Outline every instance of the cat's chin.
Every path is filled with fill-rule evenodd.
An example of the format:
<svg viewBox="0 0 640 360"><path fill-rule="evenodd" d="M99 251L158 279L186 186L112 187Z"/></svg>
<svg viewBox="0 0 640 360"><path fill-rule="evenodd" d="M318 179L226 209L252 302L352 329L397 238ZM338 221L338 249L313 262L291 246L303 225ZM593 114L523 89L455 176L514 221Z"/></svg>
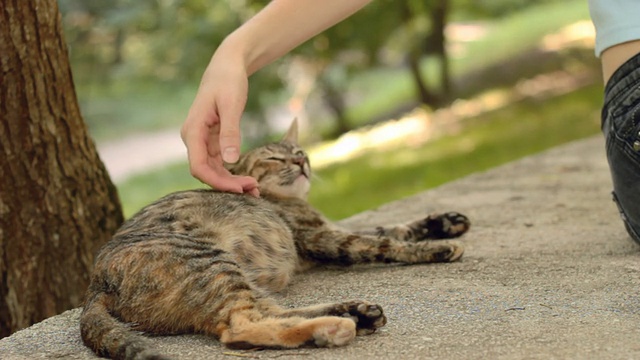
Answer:
<svg viewBox="0 0 640 360"><path fill-rule="evenodd" d="M294 196L302 199L306 199L308 193L310 188L310 181L305 174L300 174L294 181L291 186L291 191Z"/></svg>
<svg viewBox="0 0 640 360"><path fill-rule="evenodd" d="M297 198L305 200L306 199L311 185L309 179L303 175L299 175L294 181L289 184L285 186L278 186L268 191L273 194L281 197L290 198Z"/></svg>
<svg viewBox="0 0 640 360"><path fill-rule="evenodd" d="M307 194L309 194L309 190L311 187L311 183L307 177L303 174L301 174L285 189L284 189L288 196L299 198L303 200L307 198Z"/></svg>

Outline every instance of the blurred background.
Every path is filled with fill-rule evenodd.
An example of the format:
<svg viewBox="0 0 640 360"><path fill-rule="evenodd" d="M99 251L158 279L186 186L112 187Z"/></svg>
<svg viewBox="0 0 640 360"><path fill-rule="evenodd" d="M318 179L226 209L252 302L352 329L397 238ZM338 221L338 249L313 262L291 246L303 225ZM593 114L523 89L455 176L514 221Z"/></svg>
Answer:
<svg viewBox="0 0 640 360"><path fill-rule="evenodd" d="M251 77L249 99L243 119L243 146L250 148L281 137L295 116L301 121L302 142L308 148L315 173L310 202L333 219L339 219L509 161L598 132L602 90L599 64L593 53L594 32L585 0L376 0L359 12ZM126 217L168 192L204 186L190 176L179 131L209 59L224 37L262 8L268 1L238 0L59 0L79 102L86 122L120 194Z"/></svg>

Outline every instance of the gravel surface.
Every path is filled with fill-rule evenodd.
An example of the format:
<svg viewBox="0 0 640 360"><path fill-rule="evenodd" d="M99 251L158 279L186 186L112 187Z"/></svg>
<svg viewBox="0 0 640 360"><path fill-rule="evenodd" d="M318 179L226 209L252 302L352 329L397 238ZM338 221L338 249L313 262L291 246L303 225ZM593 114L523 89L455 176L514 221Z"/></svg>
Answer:
<svg viewBox="0 0 640 360"><path fill-rule="evenodd" d="M161 351L178 359L242 359L246 358L329 359L640 359L640 255L639 248L627 238L610 197L610 180L603 149L603 141L600 136L574 143L442 186L432 190L349 218L343 223L354 228L408 221L434 211L456 210L468 215L474 225L463 239L467 247L465 255L459 263L415 266L380 265L345 268L322 268L298 276L292 286L278 296L283 304L293 306L360 298L379 303L388 315L388 325L375 334L359 338L344 348L277 351L234 351L223 348L216 340L201 336L156 337L152 340ZM92 359L96 357L80 342L78 327L79 308L46 320L0 341L0 359Z"/></svg>

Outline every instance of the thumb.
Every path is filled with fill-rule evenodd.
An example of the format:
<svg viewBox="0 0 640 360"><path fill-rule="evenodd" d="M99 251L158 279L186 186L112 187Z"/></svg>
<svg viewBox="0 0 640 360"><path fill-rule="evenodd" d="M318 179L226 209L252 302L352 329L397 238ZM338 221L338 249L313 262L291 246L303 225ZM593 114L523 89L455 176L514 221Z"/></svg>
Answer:
<svg viewBox="0 0 640 360"><path fill-rule="evenodd" d="M224 162L229 163L235 163L238 161L240 152L239 149L240 140L239 133L237 126L234 129L227 125L227 129L225 133L222 133L224 126L221 130L220 140L220 144L222 151L222 158Z"/></svg>
<svg viewBox="0 0 640 360"><path fill-rule="evenodd" d="M246 101L246 97L242 97L239 99L235 99L229 102L229 106L219 108L220 122L220 126L219 141L221 154L224 161L228 163L234 163L238 161L240 153L241 136L240 129L240 123L241 117Z"/></svg>

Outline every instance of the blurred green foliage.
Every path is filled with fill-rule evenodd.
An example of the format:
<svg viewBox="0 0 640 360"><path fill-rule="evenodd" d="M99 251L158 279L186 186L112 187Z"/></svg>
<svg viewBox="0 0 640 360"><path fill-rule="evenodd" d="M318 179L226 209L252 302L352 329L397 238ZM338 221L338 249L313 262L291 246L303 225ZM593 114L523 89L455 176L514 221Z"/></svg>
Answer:
<svg viewBox="0 0 640 360"><path fill-rule="evenodd" d="M126 133L147 131L169 126L176 127L182 122L197 88L197 82L214 49L225 36L253 14L266 2L242 0L216 2L164 0L97 0L90 2L79 0L60 0L80 104L91 132L99 141ZM428 41L430 19L426 16L436 2L402 1L416 14L411 22L403 22L396 1L376 0L360 12L298 48L293 54L255 74L251 79L249 102L242 124L256 133L244 138L250 144L268 137L271 130L265 119L267 110L280 107L292 96L299 96L289 83L287 73L293 62L305 62L315 84L310 94L304 95L306 108L312 119L312 133L334 135L370 122L394 116L416 104L415 76L411 76L404 60L411 47ZM516 0L508 15L483 21L489 5L471 5L462 0L450 0L450 18L476 23L487 28L490 34L467 44L465 53L449 57L451 77L456 84L470 72L498 64L506 58L535 47L542 36L574 21L588 18L588 9L582 0L557 1L533 1L525 7ZM425 54L421 62L421 77L434 93L440 93L442 72L433 56ZM470 84L465 80L464 87L454 84L452 97L467 97L493 84ZM489 81L516 82L519 75L506 73ZM532 61L528 75L542 71L535 68L544 65ZM503 14L487 12L490 17Z"/></svg>
<svg viewBox="0 0 640 360"><path fill-rule="evenodd" d="M477 0L376 0L359 13L306 43L278 62L252 76L245 124L261 124L251 128L264 129L263 138L268 137L269 128L265 123L265 111L298 95L291 82L290 68L302 63L314 82L314 87L304 96L308 104L321 103L322 107L310 107L315 133L334 134L375 121L385 120L417 105L416 86L418 76L434 94L445 94L444 80L454 83L450 99L460 96L471 97L488 88L513 86L521 77L579 66L593 66L589 49L578 53L559 52L550 63L528 58L544 36L576 21L588 19L588 10L584 0ZM119 136L133 129L146 131L180 124L196 91L198 81L212 53L225 36L257 12L267 0L231 0L214 2L205 0L59 0L81 105L91 131L101 139ZM415 148L400 149L392 152L373 152L347 162L333 165L317 172L310 201L332 218L338 219L549 147L597 132L597 112L600 105L600 87L594 86L541 103L531 99L467 121L462 132ZM169 192L203 186L190 177L186 163L160 171L135 177L118 186L126 214L130 215L140 207ZM463 53L438 55L434 11L445 5L444 21L472 22L486 30L484 37L466 43ZM409 71L410 54L419 54L419 74ZM329 116L341 120L336 122L325 121ZM450 72L449 81L442 73Z"/></svg>
<svg viewBox="0 0 640 360"><path fill-rule="evenodd" d="M458 14L459 18L467 19L489 18L491 19L501 17L508 16L515 12L530 7L550 3L555 3L558 1L552 0L454 0L455 5L461 10Z"/></svg>
<svg viewBox="0 0 640 360"><path fill-rule="evenodd" d="M91 128L100 128L91 107L95 97L126 98L132 94L145 92L151 82L161 89L151 91L155 96L181 86L195 87L214 50L228 34L257 12L268 1L250 0L234 0L213 2L202 0L96 0L89 2L81 0L61 0L60 4L70 49L76 84L81 102ZM339 132L347 131L349 126L346 116L345 90L349 75L354 71L364 70L378 63L377 59L390 38L396 43L407 43L403 38L425 37L428 26L414 27L416 22L424 23L424 15L432 3L445 2L449 0L422 1L410 0L397 3L389 0L380 0L373 3L348 21L342 22L299 48L280 62L285 64L294 61L306 63L317 81L317 91L338 119ZM271 94L292 91L285 83L287 76L279 66L272 66L252 76L246 118L264 123L264 113L280 96ZM399 16L404 8L412 10L407 15ZM411 16L422 21L407 21ZM417 41L407 46L420 47ZM117 111L111 116L120 116Z"/></svg>

